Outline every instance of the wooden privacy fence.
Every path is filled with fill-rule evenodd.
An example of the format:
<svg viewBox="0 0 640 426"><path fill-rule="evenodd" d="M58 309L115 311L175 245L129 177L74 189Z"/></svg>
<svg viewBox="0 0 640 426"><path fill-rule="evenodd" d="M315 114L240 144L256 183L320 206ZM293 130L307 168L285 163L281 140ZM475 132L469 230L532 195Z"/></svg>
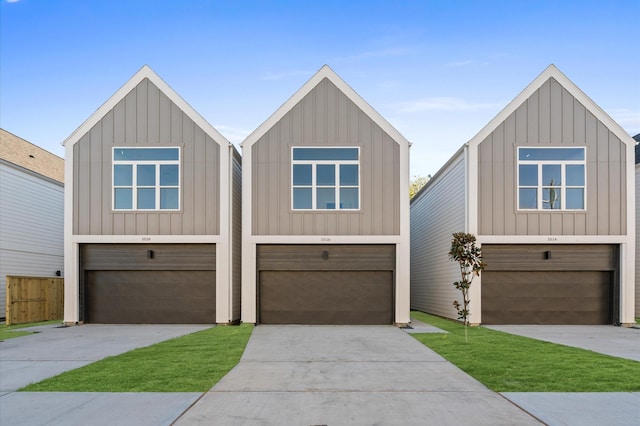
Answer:
<svg viewBox="0 0 640 426"><path fill-rule="evenodd" d="M11 276L7 275L6 280L6 324L10 325L49 320L62 320L64 312L64 279L56 277L39 277Z"/></svg>

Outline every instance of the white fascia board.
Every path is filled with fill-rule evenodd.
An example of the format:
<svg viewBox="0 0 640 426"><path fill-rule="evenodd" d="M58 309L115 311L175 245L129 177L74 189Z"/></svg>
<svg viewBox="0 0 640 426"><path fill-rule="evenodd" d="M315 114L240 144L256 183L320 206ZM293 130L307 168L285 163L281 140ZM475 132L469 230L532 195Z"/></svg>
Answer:
<svg viewBox="0 0 640 426"><path fill-rule="evenodd" d="M599 120L605 124L612 132L626 144L635 145L632 137L625 132L622 128L577 86L552 63L537 77L483 128L469 141L469 144L476 145L480 143L490 134L533 94L537 90L550 78L554 78L562 86L578 101Z"/></svg>
<svg viewBox="0 0 640 426"><path fill-rule="evenodd" d="M484 235L477 235L477 241L481 244L617 244L628 243L635 237L627 235L606 235L602 236L594 235L585 235L581 236L571 235Z"/></svg>
<svg viewBox="0 0 640 426"><path fill-rule="evenodd" d="M354 90L331 69L328 65L325 65L315 74L296 92L264 122L249 135L241 144L242 147L248 149L256 142L270 129L276 124L299 102L308 94L325 78L330 81L352 101L393 139L399 144L412 145L409 141L371 106Z"/></svg>
<svg viewBox="0 0 640 426"><path fill-rule="evenodd" d="M77 244L107 243L138 244L169 243L206 243L211 244L226 243L225 237L220 235L72 235L71 242Z"/></svg>
<svg viewBox="0 0 640 426"><path fill-rule="evenodd" d="M268 236L248 236L243 241L252 244L323 244L327 245L338 244L398 244L407 240L402 235L384 235L358 236L336 235L294 235Z"/></svg>
<svg viewBox="0 0 640 426"><path fill-rule="evenodd" d="M29 175L33 176L41 180L46 182L51 183L60 187L64 187L64 183L34 171L11 162L0 158L0 165L6 166L19 172Z"/></svg>
<svg viewBox="0 0 640 426"><path fill-rule="evenodd" d="M217 144L230 146L230 142L210 124L147 65L145 65L119 89L83 123L66 139L62 143L62 145L73 145L77 142L130 92L142 81L147 78L155 85L174 103L190 118L208 134L212 137Z"/></svg>

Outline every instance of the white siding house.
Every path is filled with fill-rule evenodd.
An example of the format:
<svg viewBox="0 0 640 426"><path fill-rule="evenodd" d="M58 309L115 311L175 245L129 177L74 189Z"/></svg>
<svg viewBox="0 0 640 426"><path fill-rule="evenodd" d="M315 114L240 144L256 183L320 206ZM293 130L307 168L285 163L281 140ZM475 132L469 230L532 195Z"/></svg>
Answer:
<svg viewBox="0 0 640 426"><path fill-rule="evenodd" d="M459 267L447 259L452 233L465 229L465 191L460 189L465 187L465 153L461 150L427 183L434 188L430 191L422 191L413 198L410 211L411 231L411 282L453 282L459 279ZM452 286L411 286L411 307L445 317L450 315L450 306L460 293Z"/></svg>
<svg viewBox="0 0 640 426"><path fill-rule="evenodd" d="M63 273L63 222L64 210L63 159L36 146L0 128L0 206L0 307L0 317L5 318L6 292L6 275L41 276L52 277Z"/></svg>
<svg viewBox="0 0 640 426"><path fill-rule="evenodd" d="M528 86L455 155L418 193L411 202L411 308L455 319L458 315L452 304L459 295L451 283L460 279L458 267L447 257L453 232L464 231L476 235L487 267L471 286L470 322L478 324L630 324L634 322L636 265L636 204L634 170L634 141L628 134L552 64Z"/></svg>

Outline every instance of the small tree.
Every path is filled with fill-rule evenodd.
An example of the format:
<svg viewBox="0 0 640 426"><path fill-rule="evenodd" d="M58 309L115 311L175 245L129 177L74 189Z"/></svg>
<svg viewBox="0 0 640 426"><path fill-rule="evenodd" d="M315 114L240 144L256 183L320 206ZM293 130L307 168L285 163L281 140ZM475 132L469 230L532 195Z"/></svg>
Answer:
<svg viewBox="0 0 640 426"><path fill-rule="evenodd" d="M481 249L475 245L476 237L472 234L462 232L452 233L453 237L450 251L448 254L450 259L459 263L461 275L461 280L453 283L456 289L461 290L463 302L462 306L456 299L453 304L459 314L458 319L463 320L465 326L469 325L469 289L474 277L479 275L486 265L482 261Z"/></svg>
<svg viewBox="0 0 640 426"><path fill-rule="evenodd" d="M427 177L418 176L414 176L410 183L410 199L414 197L424 185L428 182L431 177L429 174Z"/></svg>

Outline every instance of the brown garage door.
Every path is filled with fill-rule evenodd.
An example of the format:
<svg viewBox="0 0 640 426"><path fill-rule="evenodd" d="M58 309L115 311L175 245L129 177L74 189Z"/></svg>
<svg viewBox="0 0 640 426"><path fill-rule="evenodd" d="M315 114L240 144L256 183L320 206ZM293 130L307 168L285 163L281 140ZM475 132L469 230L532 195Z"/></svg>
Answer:
<svg viewBox="0 0 640 426"><path fill-rule="evenodd" d="M487 324L609 324L613 323L617 254L617 247L610 245L482 245L482 253L488 268L482 273L482 323Z"/></svg>
<svg viewBox="0 0 640 426"><path fill-rule="evenodd" d="M391 245L260 245L258 249L259 289L258 296L259 322L267 324L392 324L393 318L395 247Z"/></svg>
<svg viewBox="0 0 640 426"><path fill-rule="evenodd" d="M82 246L82 255L85 322L96 323L215 323L215 244L94 244Z"/></svg>

